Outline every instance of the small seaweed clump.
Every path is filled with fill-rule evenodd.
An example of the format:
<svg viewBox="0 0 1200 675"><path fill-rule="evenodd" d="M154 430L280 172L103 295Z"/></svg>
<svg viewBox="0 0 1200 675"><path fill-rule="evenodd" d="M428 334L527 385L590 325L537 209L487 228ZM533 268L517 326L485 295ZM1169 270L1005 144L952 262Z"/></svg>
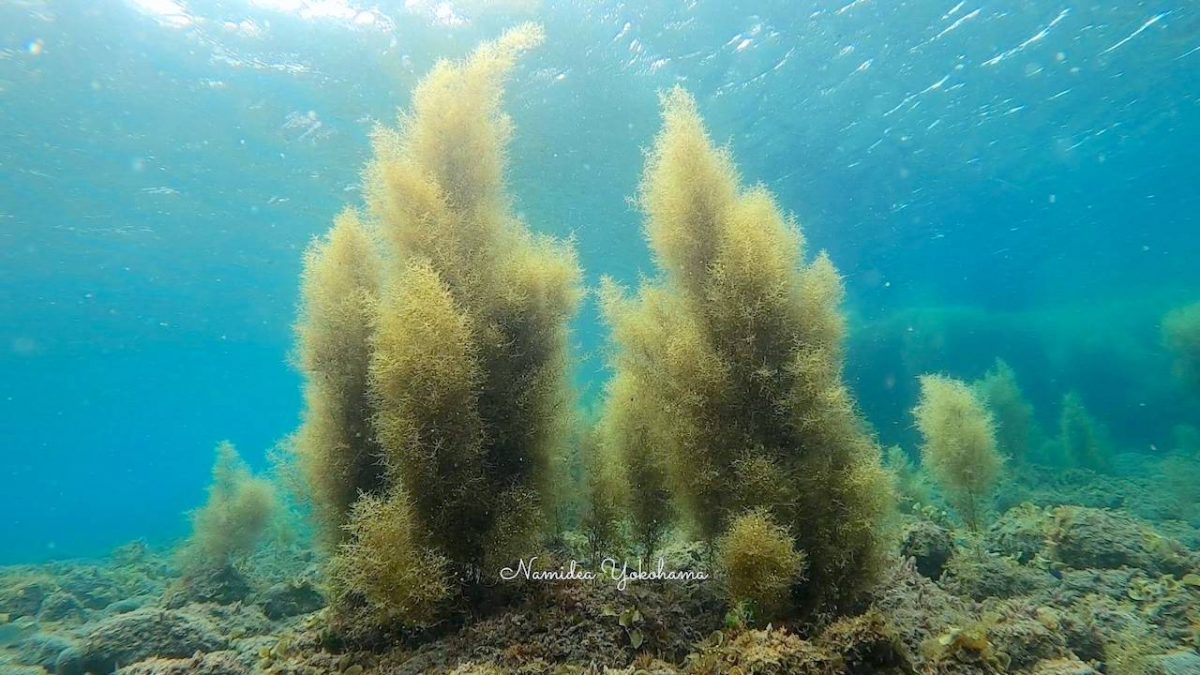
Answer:
<svg viewBox="0 0 1200 675"><path fill-rule="evenodd" d="M253 476L233 445L226 440L217 446L217 457L206 504L192 513L193 532L179 551L177 558L184 577L168 592L168 605L192 601L234 602L241 599L251 591L249 584L237 566L255 552L281 511L275 487L269 480Z"/></svg>
<svg viewBox="0 0 1200 675"><path fill-rule="evenodd" d="M1097 471L1105 471L1109 469L1113 452L1105 431L1100 424L1087 410L1079 394L1071 392L1064 396L1060 413L1059 430L1059 446L1063 459L1071 466Z"/></svg>
<svg viewBox="0 0 1200 675"><path fill-rule="evenodd" d="M761 623L775 618L788 609L791 587L803 577L805 561L803 553L794 550L792 538L786 530L773 522L768 512L761 508L740 515L730 526L726 534L721 538L719 546L721 565L726 577L731 598L736 602L748 603L751 616Z"/></svg>
<svg viewBox="0 0 1200 675"><path fill-rule="evenodd" d="M692 97L679 87L664 96L664 126L648 158L640 193L648 237L661 277L644 283L634 298L607 279L600 293L603 313L614 334L613 369L602 426L603 442L622 460L630 484L634 529L649 544L663 524L667 504L675 502L701 539L712 544L744 513L761 508L782 530L771 528L772 537L787 536L808 561L808 580L796 589L794 609L832 612L859 594L874 576L879 556L880 523L891 504L891 483L881 463L879 447L865 429L842 377L844 324L839 308L844 289L837 271L824 253L805 263L801 231L763 187L742 188L731 156L711 142Z"/></svg>
<svg viewBox="0 0 1200 675"><path fill-rule="evenodd" d="M527 23L482 46L463 62L441 62L419 84L398 129L380 129L374 139L375 158L365 173L366 209L342 214L327 237L313 245L306 260L302 310L298 328L300 365L305 374L307 411L296 442L333 557L328 569L336 612L348 627L426 626L479 594L466 591L535 550L545 524L554 522L557 475L572 423L568 368L568 322L581 298L579 267L572 247L532 233L512 212L504 184L505 152L512 124L500 108L502 88L519 55L543 41L542 28Z"/></svg>
<svg viewBox="0 0 1200 675"><path fill-rule="evenodd" d="M277 501L274 487L268 480L254 477L234 446L227 440L217 446L217 459L213 469L213 479L206 504L192 514L193 526L192 535L181 552L184 569L223 568L252 553L262 539L277 512Z"/></svg>
<svg viewBox="0 0 1200 675"><path fill-rule="evenodd" d="M968 386L959 380L937 375L925 375L920 378L921 395L919 404L913 411L917 426L923 437L922 458L924 464L942 488L951 504L971 533L978 533L981 529L990 498L1003 465L1003 458L996 449L995 424L991 415Z"/></svg>
<svg viewBox="0 0 1200 675"><path fill-rule="evenodd" d="M996 359L994 366L979 380L974 383L974 389L993 416L996 427L997 446L1000 452L1015 463L1029 462L1037 426L1032 405L1025 396L1018 383L1015 371L1003 359Z"/></svg>
<svg viewBox="0 0 1200 675"><path fill-rule="evenodd" d="M302 281L301 317L296 327L298 337L297 362L306 377L304 419L295 441L300 451L300 464L308 484L324 544L331 545L341 541L345 522L351 507L360 493L375 494L382 488L382 473L377 465L381 454L371 423L372 409L369 399L368 376L371 358L371 333L381 281L382 263L369 233L353 210L342 213L326 236L310 245L306 253Z"/></svg>
<svg viewBox="0 0 1200 675"><path fill-rule="evenodd" d="M1200 301L1171 311L1163 318L1162 329L1164 343L1174 355L1176 376L1200 392Z"/></svg>

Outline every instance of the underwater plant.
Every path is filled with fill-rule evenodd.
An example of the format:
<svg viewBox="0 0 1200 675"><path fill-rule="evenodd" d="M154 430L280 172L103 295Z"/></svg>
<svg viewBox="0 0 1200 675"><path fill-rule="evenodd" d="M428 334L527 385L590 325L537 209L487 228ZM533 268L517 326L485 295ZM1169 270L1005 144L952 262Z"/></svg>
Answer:
<svg viewBox="0 0 1200 675"><path fill-rule="evenodd" d="M203 572L222 570L255 551L278 511L275 489L269 481L254 477L232 443L223 440L216 448L217 457L212 472L212 480L205 505L192 514L193 532L180 552L181 565L188 576Z"/></svg>
<svg viewBox="0 0 1200 675"><path fill-rule="evenodd" d="M310 245L305 255L302 282L301 315L296 325L298 366L306 376L304 418L295 440L302 470L311 489L322 538L328 545L342 541L347 514L360 493L377 493L383 485L383 473L379 463L381 452L373 430L368 378L371 356L371 335L381 283L382 263L375 243L355 212L349 209L338 216L329 234Z"/></svg>
<svg viewBox="0 0 1200 675"><path fill-rule="evenodd" d="M1175 357L1174 369L1177 377L1200 392L1200 301L1168 312L1162 323L1162 331L1164 343Z"/></svg>
<svg viewBox="0 0 1200 675"><path fill-rule="evenodd" d="M938 375L920 376L920 401L912 411L923 440L921 451L922 463L932 475L963 522L972 533L980 532L991 495L1003 467L1003 459L996 447L995 423L991 415L969 386L957 379Z"/></svg>
<svg viewBox="0 0 1200 675"><path fill-rule="evenodd" d="M1015 372L1004 360L997 358L992 368L979 380L973 383L974 390L992 414L995 422L998 450L1010 460L1018 463L1027 462L1030 458L1036 424L1032 403L1027 400L1018 383Z"/></svg>
<svg viewBox="0 0 1200 675"><path fill-rule="evenodd" d="M367 624L397 624L411 626L430 625L438 619L453 596L454 576L450 560L438 552L416 518L415 510L403 491L395 488L387 498L366 494L355 502L346 527L349 536L329 564L328 572L339 594L353 593L363 604L347 603L344 596L339 610L343 613L365 613Z"/></svg>
<svg viewBox="0 0 1200 675"><path fill-rule="evenodd" d="M1073 466L1098 471L1108 470L1112 452L1104 431L1097 420L1088 412L1080 395L1075 392L1070 392L1064 396L1060 412L1059 429L1059 446L1065 460Z"/></svg>
<svg viewBox="0 0 1200 675"><path fill-rule="evenodd" d="M614 465L624 486L623 501L628 507L628 519L633 540L640 548L642 556L648 559L653 555L673 521L674 507L667 483L667 468L662 454L655 451L659 441L655 437L663 422L656 418L654 406L642 399L647 393L646 387L636 386L630 374L618 373L606 388L607 405L596 432L596 453ZM619 292L607 278L601 289L601 305L612 302ZM612 401L623 401L622 405L612 405Z"/></svg>
<svg viewBox="0 0 1200 675"><path fill-rule="evenodd" d="M877 571L881 520L892 505L891 483L881 464L879 447L865 429L842 377L844 324L839 308L843 292L840 276L824 253L805 263L802 234L763 187L742 188L730 152L713 146L692 97L679 87L663 96L663 127L648 157L640 192L647 234L660 275L630 297L609 281L601 291L602 312L612 331L613 382L608 389L602 425L605 440L629 468L635 508L651 509L639 500L660 498L658 466L663 467L662 481L699 537L712 545L744 513L760 508L793 539L792 547L808 559L808 579L795 595L801 611L833 611L860 593Z"/></svg>
<svg viewBox="0 0 1200 675"><path fill-rule="evenodd" d="M583 495L582 513L579 519L579 527L587 541L590 558L593 566L600 567L603 553L613 551L622 538L621 524L624 519L623 509L629 501L625 491L626 481L619 474L620 465L600 443L599 432L590 429L583 439L584 476L582 482Z"/></svg>
<svg viewBox="0 0 1200 675"><path fill-rule="evenodd" d="M759 622L766 622L789 610L791 587L803 578L805 567L805 555L794 548L794 541L786 529L774 523L766 509L755 509L738 516L718 542L720 566L724 573L732 601L739 603L749 603L751 615Z"/></svg>
<svg viewBox="0 0 1200 675"><path fill-rule="evenodd" d="M898 505L912 513L917 513L932 505L931 493L932 487L927 476L910 458L908 454L901 446L891 445L884 452L884 465L892 476Z"/></svg>
<svg viewBox="0 0 1200 675"><path fill-rule="evenodd" d="M374 158L365 172L366 209L341 215L327 240L314 246L306 265L305 301L300 328L302 363L309 384L308 407L299 445L319 508L329 524L343 523L344 533L329 566L330 582L343 613L379 622L423 626L461 597L463 579L486 578L536 546L554 505L559 459L574 421L568 376L568 322L581 298L579 265L573 247L533 233L512 213L504 182L505 153L512 125L500 107L503 86L519 55L543 41L541 27L527 23L480 47L465 61L439 63L418 85L397 129L379 129L374 138Z"/></svg>

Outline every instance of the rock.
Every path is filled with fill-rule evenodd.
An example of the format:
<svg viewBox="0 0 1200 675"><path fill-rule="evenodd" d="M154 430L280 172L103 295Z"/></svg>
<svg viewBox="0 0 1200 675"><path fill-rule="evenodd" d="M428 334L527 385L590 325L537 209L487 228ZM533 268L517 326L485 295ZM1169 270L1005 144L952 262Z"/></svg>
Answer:
<svg viewBox="0 0 1200 675"><path fill-rule="evenodd" d="M835 672L838 662L838 658L785 629L776 628L765 630L747 630L727 639L709 640L702 644L698 652L689 658L690 672L729 674L740 673L756 673L766 675L802 675Z"/></svg>
<svg viewBox="0 0 1200 675"><path fill-rule="evenodd" d="M955 595L970 597L979 602L989 598L1009 598L1026 595L1051 588L1059 582L1050 573L1033 567L1023 566L1010 558L988 554L978 555L974 552L963 551L948 563L945 573L938 584Z"/></svg>
<svg viewBox="0 0 1200 675"><path fill-rule="evenodd" d="M183 612L150 608L145 608L108 618L90 626L84 633L77 654L68 654L68 649L58 658L58 672L62 675L77 675L89 671L110 673L117 667L138 662L151 657L177 658L190 656L198 652L210 652L226 648L226 642L208 622Z"/></svg>
<svg viewBox="0 0 1200 675"><path fill-rule="evenodd" d="M72 645L59 653L54 663L53 672L59 675L71 675L85 672L83 664L83 653L78 645Z"/></svg>
<svg viewBox="0 0 1200 675"><path fill-rule="evenodd" d="M39 621L60 621L70 619L78 619L82 617L84 608L81 602L71 593L64 591L56 591L45 598L41 604L38 616Z"/></svg>
<svg viewBox="0 0 1200 675"><path fill-rule="evenodd" d="M919 520L910 524L904 529L901 547L901 556L914 558L917 571L924 576L935 580L941 577L947 562L951 557L954 549L953 540L948 530L928 520Z"/></svg>
<svg viewBox="0 0 1200 675"><path fill-rule="evenodd" d="M166 594L165 603L170 608L178 608L190 603L204 603L231 604L245 599L251 592L251 588L245 577L230 564L215 568L205 568L191 572L172 586Z"/></svg>
<svg viewBox="0 0 1200 675"><path fill-rule="evenodd" d="M1020 600L1010 600L985 606L988 617L986 624L986 636L997 651L1006 655L1009 669L1015 672L1025 672L1037 664L1072 657L1060 628L1059 617L1051 608L1038 607Z"/></svg>
<svg viewBox="0 0 1200 675"><path fill-rule="evenodd" d="M7 654L0 652L0 673L7 675L46 675L46 670L39 666L34 666L13 662Z"/></svg>
<svg viewBox="0 0 1200 675"><path fill-rule="evenodd" d="M120 669L117 675L248 675L253 671L238 658L237 654L231 651L222 651L205 654L197 654L189 658L173 659L151 658Z"/></svg>
<svg viewBox="0 0 1200 675"><path fill-rule="evenodd" d="M1046 543L1045 531L1050 519L1045 511L1030 503L1024 503L1005 512L990 528L988 534L988 543L990 550L1013 558L1022 563L1028 563L1041 553Z"/></svg>
<svg viewBox="0 0 1200 675"><path fill-rule="evenodd" d="M1200 675L1200 655L1190 650L1179 650L1151 657L1146 664L1146 672L1150 675Z"/></svg>
<svg viewBox="0 0 1200 675"><path fill-rule="evenodd" d="M59 635L44 633L37 633L16 644L16 651L19 661L26 664L42 667L53 672L57 659L61 653L74 645L71 641Z"/></svg>
<svg viewBox="0 0 1200 675"><path fill-rule="evenodd" d="M275 584L262 594L260 603L266 616L271 619L278 619L313 612L325 606L325 599L310 580L301 580Z"/></svg>
<svg viewBox="0 0 1200 675"><path fill-rule="evenodd" d="M16 577L18 578L0 580L0 613L10 615L14 617L27 616L34 617L38 614L42 601L57 588L49 580L36 577Z"/></svg>
<svg viewBox="0 0 1200 675"><path fill-rule="evenodd" d="M816 638L816 644L828 652L835 655L843 672L854 673L915 672L915 667L902 648L896 632L879 611L869 611L862 615L840 619L829 626Z"/></svg>
<svg viewBox="0 0 1200 675"><path fill-rule="evenodd" d="M18 643L38 632L38 621L31 616L21 616L12 621L10 615L0 616L0 647Z"/></svg>
<svg viewBox="0 0 1200 675"><path fill-rule="evenodd" d="M102 610L105 615L113 615L126 613L136 610L149 603L147 598L127 598L111 603Z"/></svg>
<svg viewBox="0 0 1200 675"><path fill-rule="evenodd" d="M1074 658L1064 658L1039 661L1031 670L1032 675L1097 675L1097 671L1091 666Z"/></svg>
<svg viewBox="0 0 1200 675"><path fill-rule="evenodd" d="M1067 566L1082 569L1113 569L1121 567L1139 568L1153 575L1171 574L1182 576L1197 569L1200 560L1176 541L1160 535L1147 525L1123 513L1091 508L1064 506L1052 510L1053 520L1047 527L1048 549L1052 558Z"/></svg>
<svg viewBox="0 0 1200 675"><path fill-rule="evenodd" d="M919 574L909 559L897 565L891 565L884 569L873 606L879 611L881 618L895 633L900 649L907 654L914 672L937 672L927 646L958 627L976 623L970 601L951 595L928 578Z"/></svg>
<svg viewBox="0 0 1200 675"><path fill-rule="evenodd" d="M135 565L144 561L149 556L149 546L145 541L140 539L128 543L117 548L112 551L111 558L114 564L119 567Z"/></svg>

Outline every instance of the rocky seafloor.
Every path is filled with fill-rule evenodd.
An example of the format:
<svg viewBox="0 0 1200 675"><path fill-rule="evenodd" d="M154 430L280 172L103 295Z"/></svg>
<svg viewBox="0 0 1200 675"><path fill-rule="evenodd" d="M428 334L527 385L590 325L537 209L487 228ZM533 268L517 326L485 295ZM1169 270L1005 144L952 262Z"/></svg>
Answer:
<svg viewBox="0 0 1200 675"><path fill-rule="evenodd" d="M640 582L620 591L610 580L533 583L512 603L451 627L365 649L348 647L329 631L317 557L303 548L280 546L208 578L181 580L170 553L131 543L105 559L0 568L0 674L348 673L564 673L587 672L666 673L1034 673L1045 675L1100 673L1200 674L1200 533L1194 510L1151 474L1114 478L1085 471L1029 472L1003 487L997 510L981 541L964 538L937 507L909 507L896 524L896 551L869 601L847 616L818 625L745 626L731 619L718 581ZM703 556L696 546L675 546L671 565L700 567Z"/></svg>

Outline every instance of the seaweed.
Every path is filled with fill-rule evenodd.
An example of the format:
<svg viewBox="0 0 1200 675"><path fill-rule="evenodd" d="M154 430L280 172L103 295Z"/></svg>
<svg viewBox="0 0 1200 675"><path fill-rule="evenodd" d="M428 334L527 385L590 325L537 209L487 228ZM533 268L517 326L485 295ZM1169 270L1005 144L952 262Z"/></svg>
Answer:
<svg viewBox="0 0 1200 675"><path fill-rule="evenodd" d="M844 321L839 309L843 283L824 253L805 263L801 231L761 185L743 190L729 150L713 146L692 97L679 87L663 96L663 128L649 154L640 191L646 233L660 273L631 296L610 280L601 289L603 315L612 331L612 378L603 415L604 440L624 462L631 482L633 510L666 516L664 487L683 522L710 546L747 510L762 509L793 538L808 562L808 578L796 595L795 612L833 612L856 597L871 580L878 563L883 519L892 505L891 482L881 464L879 447L865 429L842 377ZM640 515L641 529L652 520Z"/></svg>

